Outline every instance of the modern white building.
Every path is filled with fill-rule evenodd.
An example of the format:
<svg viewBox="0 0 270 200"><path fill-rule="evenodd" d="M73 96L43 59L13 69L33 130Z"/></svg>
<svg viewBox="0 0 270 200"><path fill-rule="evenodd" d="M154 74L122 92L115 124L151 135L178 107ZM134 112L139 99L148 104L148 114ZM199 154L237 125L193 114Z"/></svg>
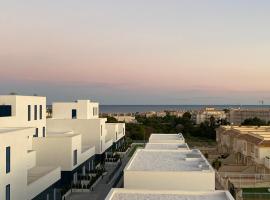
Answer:
<svg viewBox="0 0 270 200"><path fill-rule="evenodd" d="M7 95L0 95L0 127L35 127L34 137L46 137L46 97L30 96Z"/></svg>
<svg viewBox="0 0 270 200"><path fill-rule="evenodd" d="M155 133L151 134L151 135L149 139L149 143L173 143L184 144L185 142L185 140L182 134L181 133L175 134L164 134Z"/></svg>
<svg viewBox="0 0 270 200"><path fill-rule="evenodd" d="M125 133L125 124L121 123L111 124L106 124L107 118L99 118L99 104L95 102L91 102L90 100L79 100L75 102L52 103L52 118L47 118L47 137L42 140L40 139L35 140L34 147L36 149L38 157L37 161L39 164L48 163L56 163L61 166L62 172L61 186L69 185L78 181L78 175L85 175L86 171L94 170L97 164L101 162L114 143L119 145Z"/></svg>
<svg viewBox="0 0 270 200"><path fill-rule="evenodd" d="M5 96L0 96L0 200L17 200L44 199L55 200L60 198L56 185L58 184L60 177L60 167L54 164L50 165L50 164L39 165L37 162L36 152L33 147L33 140L46 137L46 110L46 98L42 97L18 96L9 95Z"/></svg>
<svg viewBox="0 0 270 200"><path fill-rule="evenodd" d="M108 195L107 196L105 200L159 200L211 200L234 200L234 199L228 191L181 191L161 190L157 191L153 190L142 190L122 189L112 189Z"/></svg>
<svg viewBox="0 0 270 200"><path fill-rule="evenodd" d="M125 131L125 123L106 123L107 135L108 140L113 139L113 145L115 149L117 149L122 145L124 141Z"/></svg>
<svg viewBox="0 0 270 200"><path fill-rule="evenodd" d="M160 150L138 149L133 156L127 165L124 170L124 188L129 189L163 190L177 190L200 191L211 191L215 190L215 172L211 166L199 150Z"/></svg>

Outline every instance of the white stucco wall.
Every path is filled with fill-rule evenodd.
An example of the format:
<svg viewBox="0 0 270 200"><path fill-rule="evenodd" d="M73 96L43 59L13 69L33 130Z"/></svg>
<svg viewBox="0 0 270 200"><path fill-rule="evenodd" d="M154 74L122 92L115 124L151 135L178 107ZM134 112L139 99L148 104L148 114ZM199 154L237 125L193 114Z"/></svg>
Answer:
<svg viewBox="0 0 270 200"><path fill-rule="evenodd" d="M0 96L0 105L11 105L12 107L12 116L10 117L0 117L0 127L33 127L38 128L38 136L42 138L43 128L44 127L46 127L46 97L30 96L29 96L28 96L6 95L8 96ZM28 105L32 106L31 107L31 119L32 120L28 121ZM34 119L34 108L35 104L37 107L37 120ZM40 119L40 104L42 107L42 119ZM35 134L35 131L32 133ZM45 131L46 133L46 128Z"/></svg>
<svg viewBox="0 0 270 200"><path fill-rule="evenodd" d="M48 119L47 122L47 126L48 132L61 132L72 131L76 134L81 134L82 136L82 144L85 145L91 146L95 146L97 155L98 154L102 154L105 150L106 142L105 136L106 138L107 131L105 126L106 120L105 118L100 118L96 119Z"/></svg>
<svg viewBox="0 0 270 200"><path fill-rule="evenodd" d="M27 129L25 130L18 130L13 132L5 133L0 133L0 199L5 199L5 193L6 185L10 184L11 192L11 199L18 200L23 199L27 199L27 177L28 163L27 165L28 157L27 152L28 150L27 143L29 131L32 129ZM11 169L10 173L6 174L6 147L10 146L11 150Z"/></svg>
<svg viewBox="0 0 270 200"><path fill-rule="evenodd" d="M62 171L71 171L77 167L95 154L95 147L90 148L86 152L82 152L82 137L78 134L62 135L57 136L53 136L53 134L49 134L49 136L45 138L34 138L33 143L33 149L35 149L37 153L37 163L40 165L55 165L60 166ZM73 151L77 149L77 164L73 166Z"/></svg>
<svg viewBox="0 0 270 200"><path fill-rule="evenodd" d="M124 171L124 188L131 189L159 190L178 190L201 191L211 191L215 190L215 176L214 172L210 173L209 172L193 171L178 172L176 171L172 172L150 171Z"/></svg>
<svg viewBox="0 0 270 200"><path fill-rule="evenodd" d="M77 113L77 119L89 119L98 118L99 116L99 104L95 102L91 102L90 100L79 100L75 102L57 102L52 104L52 108L53 112L52 114L54 119L71 119L72 117L72 109L76 109ZM94 108L97 109L97 113L94 113Z"/></svg>

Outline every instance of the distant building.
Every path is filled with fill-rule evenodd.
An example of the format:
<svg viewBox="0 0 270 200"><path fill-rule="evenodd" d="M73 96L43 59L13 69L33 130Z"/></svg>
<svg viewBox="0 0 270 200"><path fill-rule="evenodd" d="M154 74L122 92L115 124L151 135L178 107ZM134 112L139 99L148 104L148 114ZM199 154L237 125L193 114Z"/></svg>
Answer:
<svg viewBox="0 0 270 200"><path fill-rule="evenodd" d="M224 119L226 118L226 114L225 111L221 110L218 110L214 108L206 108L202 110L197 113L196 114L196 124L200 124L206 121L210 121L210 118L213 117L216 119L214 120L219 120Z"/></svg>
<svg viewBox="0 0 270 200"><path fill-rule="evenodd" d="M230 123L234 125L239 125L245 121L246 119L253 118L257 117L258 118L267 122L269 122L270 120L270 109L251 109L253 110L245 109L232 109L234 110L230 110L228 117Z"/></svg>
<svg viewBox="0 0 270 200"><path fill-rule="evenodd" d="M182 117L185 112L181 111L177 111L171 110L173 111L164 111L168 114L166 115L178 117Z"/></svg>
<svg viewBox="0 0 270 200"><path fill-rule="evenodd" d="M137 123L137 119L136 121L135 116L112 116L117 119L117 121L121 122L130 123Z"/></svg>

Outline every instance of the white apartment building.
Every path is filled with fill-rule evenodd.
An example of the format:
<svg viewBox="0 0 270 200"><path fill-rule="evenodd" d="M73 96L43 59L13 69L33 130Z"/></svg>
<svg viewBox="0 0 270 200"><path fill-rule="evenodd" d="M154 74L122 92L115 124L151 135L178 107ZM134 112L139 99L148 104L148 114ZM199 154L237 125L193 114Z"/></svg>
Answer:
<svg viewBox="0 0 270 200"><path fill-rule="evenodd" d="M108 136L106 136L108 140L113 139L113 145L115 149L117 149L122 145L124 141L125 131L125 123L106 123L107 135Z"/></svg>
<svg viewBox="0 0 270 200"><path fill-rule="evenodd" d="M46 137L46 97L30 96L7 95L0 95L0 127L34 127L35 129L34 137Z"/></svg>
<svg viewBox="0 0 270 200"><path fill-rule="evenodd" d="M226 115L225 111L221 110L218 110L214 108L206 108L202 110L197 113L196 114L196 124L200 124L206 121L210 121L211 117L214 117L216 121L217 120L226 119Z"/></svg>
<svg viewBox="0 0 270 200"><path fill-rule="evenodd" d="M162 190L158 191L150 190L143 190L121 189L112 189L108 195L107 196L105 200L158 200L160 199L165 200L234 200L234 199L228 191L180 191Z"/></svg>
<svg viewBox="0 0 270 200"><path fill-rule="evenodd" d="M0 200L16 200L45 199L54 200L59 199L58 193L55 186L60 178L60 168L56 165L41 165L37 164L36 152L32 145L34 140L46 137L46 98L44 97L16 96L8 95L6 96L0 96L0 179Z"/></svg>
<svg viewBox="0 0 270 200"><path fill-rule="evenodd" d="M266 121L264 122L269 122L270 120L270 109L231 109L229 113L229 122L234 125L241 125L246 119L250 118L254 118L256 117L260 119Z"/></svg>
<svg viewBox="0 0 270 200"><path fill-rule="evenodd" d="M199 150L158 150L138 149L133 156L127 165L124 170L124 188L129 189L163 190L177 190L200 191L215 191L215 172L211 166L201 153Z"/></svg>
<svg viewBox="0 0 270 200"><path fill-rule="evenodd" d="M184 144L185 142L185 140L182 134L181 133L175 134L164 134L155 133L151 134L151 135L149 139L149 143L173 143Z"/></svg>
<svg viewBox="0 0 270 200"><path fill-rule="evenodd" d="M79 101L64 103L66 102L53 103L52 108L52 118L47 120L47 127L48 131L55 132L65 132L72 131L75 133L81 134L82 136L83 145L90 146L95 146L96 150L96 154L102 155L112 144L113 139L106 141L106 137L107 133L106 124L107 118L99 118L99 104L95 102L91 102L90 100L77 100Z"/></svg>

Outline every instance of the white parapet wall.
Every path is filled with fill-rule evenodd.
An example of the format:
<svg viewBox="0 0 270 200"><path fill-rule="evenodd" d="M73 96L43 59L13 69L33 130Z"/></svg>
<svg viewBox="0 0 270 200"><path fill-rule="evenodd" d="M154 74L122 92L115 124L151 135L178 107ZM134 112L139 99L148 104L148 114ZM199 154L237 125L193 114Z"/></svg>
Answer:
<svg viewBox="0 0 270 200"><path fill-rule="evenodd" d="M181 133L177 134L166 134L158 133L155 133L151 134L151 135L149 139L149 143L185 143L185 140L182 134Z"/></svg>
<svg viewBox="0 0 270 200"><path fill-rule="evenodd" d="M138 149L135 153L127 165L124 170L124 188L131 189L167 190L211 191L215 190L215 173L212 167L204 157L199 150L156 150Z"/></svg>
<svg viewBox="0 0 270 200"><path fill-rule="evenodd" d="M149 149L170 150L189 150L189 147L187 143L183 143L182 142L178 143L147 143L145 147L145 149Z"/></svg>
<svg viewBox="0 0 270 200"><path fill-rule="evenodd" d="M214 200L234 200L234 199L228 191L195 191L197 192L191 191L181 191L161 190L157 191L151 190L143 190L121 189L112 189L108 195L107 196L105 200L162 200Z"/></svg>

